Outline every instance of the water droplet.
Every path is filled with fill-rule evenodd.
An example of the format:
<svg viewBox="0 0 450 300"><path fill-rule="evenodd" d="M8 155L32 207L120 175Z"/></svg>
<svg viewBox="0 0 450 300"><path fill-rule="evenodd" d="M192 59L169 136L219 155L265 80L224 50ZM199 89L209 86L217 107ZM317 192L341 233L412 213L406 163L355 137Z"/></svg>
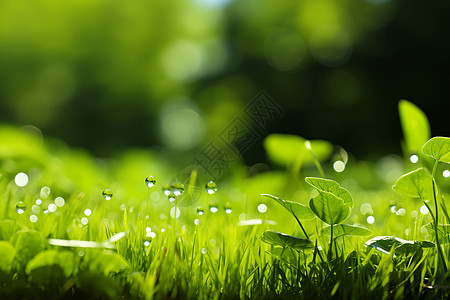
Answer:
<svg viewBox="0 0 450 300"><path fill-rule="evenodd" d="M203 253L201 254L206 254L207 253L207 249L206 248L202 248L201 252Z"/></svg>
<svg viewBox="0 0 450 300"><path fill-rule="evenodd" d="M47 214L49 213L49 210L45 209L47 210L43 210L45 211L42 213Z"/></svg>
<svg viewBox="0 0 450 300"><path fill-rule="evenodd" d="M214 181L210 181L206 183L205 188L206 192L209 194L213 194L217 191L218 187L216 183Z"/></svg>
<svg viewBox="0 0 450 300"><path fill-rule="evenodd" d="M84 213L86 217L87 216L90 216L92 212L90 209L85 209Z"/></svg>
<svg viewBox="0 0 450 300"><path fill-rule="evenodd" d="M64 206L65 202L65 200L61 197L57 197L55 200L55 204L59 207L60 207Z"/></svg>
<svg viewBox="0 0 450 300"><path fill-rule="evenodd" d="M218 210L218 208L216 204L213 204L209 205L209 208L212 213L216 213Z"/></svg>
<svg viewBox="0 0 450 300"><path fill-rule="evenodd" d="M125 211L126 209L126 205L125 204L121 204L120 206L120 210Z"/></svg>
<svg viewBox="0 0 450 300"><path fill-rule="evenodd" d="M161 232L164 233L165 232L165 228L161 228Z"/></svg>
<svg viewBox="0 0 450 300"><path fill-rule="evenodd" d="M154 238L156 237L156 233L154 232L150 232L148 235L149 237Z"/></svg>
<svg viewBox="0 0 450 300"><path fill-rule="evenodd" d="M239 221L243 221L247 219L247 217L245 213L241 213L239 216Z"/></svg>
<svg viewBox="0 0 450 300"><path fill-rule="evenodd" d="M229 206L225 206L225 211L227 214L231 214L232 210L233 209Z"/></svg>
<svg viewBox="0 0 450 300"><path fill-rule="evenodd" d="M196 210L198 215L200 216L204 214L204 212L203 208L197 208L197 210Z"/></svg>
<svg viewBox="0 0 450 300"><path fill-rule="evenodd" d="M443 173L443 177L445 178L449 178L450 176L450 170L444 170Z"/></svg>
<svg viewBox="0 0 450 300"><path fill-rule="evenodd" d="M155 186L156 182L156 179L152 176L148 176L147 178L146 176L145 182L148 187L149 188L153 188L151 187Z"/></svg>
<svg viewBox="0 0 450 300"><path fill-rule="evenodd" d="M38 218L36 215L31 215L30 217L30 221L34 223L37 222Z"/></svg>
<svg viewBox="0 0 450 300"><path fill-rule="evenodd" d="M401 208L397 210L396 215L400 216L404 216L406 214L406 210L403 208Z"/></svg>
<svg viewBox="0 0 450 300"><path fill-rule="evenodd" d="M26 208L26 206L24 202L20 201L21 202L17 202L16 205L16 212L19 214L21 214L25 212Z"/></svg>
<svg viewBox="0 0 450 300"><path fill-rule="evenodd" d="M35 214L39 214L40 212L40 207L38 205L34 205L31 207L31 211Z"/></svg>
<svg viewBox="0 0 450 300"><path fill-rule="evenodd" d="M151 227L146 227L146 231L147 233L151 232Z"/></svg>
<svg viewBox="0 0 450 300"><path fill-rule="evenodd" d="M265 213L267 210L267 206L263 203L262 203L258 205L258 208L257 208L260 213Z"/></svg>
<svg viewBox="0 0 450 300"><path fill-rule="evenodd" d="M199 219L195 219L194 222L195 225L199 225Z"/></svg>
<svg viewBox="0 0 450 300"><path fill-rule="evenodd" d="M21 172L16 175L14 180L17 186L22 187L26 186L28 183L28 177L26 173Z"/></svg>
<svg viewBox="0 0 450 300"><path fill-rule="evenodd" d="M34 202L38 205L42 204L42 200L40 199L38 199Z"/></svg>
<svg viewBox="0 0 450 300"><path fill-rule="evenodd" d="M418 212L414 210L410 213L411 218L416 218L418 216Z"/></svg>
<svg viewBox="0 0 450 300"><path fill-rule="evenodd" d="M163 192L167 197L170 193L171 186L167 184L162 187Z"/></svg>
<svg viewBox="0 0 450 300"><path fill-rule="evenodd" d="M55 204L51 203L50 205L49 203L48 210L51 212L55 212L57 210L57 206Z"/></svg>
<svg viewBox="0 0 450 300"><path fill-rule="evenodd" d="M170 191L176 196L177 196L181 195L184 191L184 186L181 182L177 182L171 185Z"/></svg>
<svg viewBox="0 0 450 300"><path fill-rule="evenodd" d="M113 194L110 189L105 189L102 193L102 194L105 199L106 200L108 201L112 199L113 195Z"/></svg>
<svg viewBox="0 0 450 300"><path fill-rule="evenodd" d="M420 212L420 213L424 215L428 213L429 211L427 207L428 206L423 205L422 207L421 205Z"/></svg>
<svg viewBox="0 0 450 300"><path fill-rule="evenodd" d="M344 171L345 169L345 163L339 160L337 161L333 164L333 166L334 170L339 173Z"/></svg>
<svg viewBox="0 0 450 300"><path fill-rule="evenodd" d="M361 215L362 214L364 215L369 214L373 214L373 211L371 205L368 203L363 203L360 208Z"/></svg>
<svg viewBox="0 0 450 300"><path fill-rule="evenodd" d="M146 241L148 240L144 241L144 246L147 247L150 245L150 241Z"/></svg>
<svg viewBox="0 0 450 300"><path fill-rule="evenodd" d="M40 197L44 199L47 199L50 194L51 191L49 187L45 186L46 187L42 187L40 191Z"/></svg>
<svg viewBox="0 0 450 300"><path fill-rule="evenodd" d="M176 211L176 216L175 213L175 207L172 207L170 211L170 215L172 218L176 218L176 219L180 217L181 212L179 208L177 206Z"/></svg>
<svg viewBox="0 0 450 300"><path fill-rule="evenodd" d="M411 163L415 163L414 164L418 162L419 161L419 157L415 154L414 154L410 156L410 159Z"/></svg>
<svg viewBox="0 0 450 300"><path fill-rule="evenodd" d="M82 217L84 218L81 218L81 224L83 225L87 225L88 223L88 219L86 217Z"/></svg>
<svg viewBox="0 0 450 300"><path fill-rule="evenodd" d="M170 192L168 196L169 203L170 202L174 202L176 199L176 195L174 193Z"/></svg>
<svg viewBox="0 0 450 300"><path fill-rule="evenodd" d="M396 211L396 207L397 206L393 205L391 206L390 207L390 212L392 213L396 213L397 209Z"/></svg>
<svg viewBox="0 0 450 300"><path fill-rule="evenodd" d="M376 221L375 220L374 216L368 216L366 220L368 224L372 224Z"/></svg>

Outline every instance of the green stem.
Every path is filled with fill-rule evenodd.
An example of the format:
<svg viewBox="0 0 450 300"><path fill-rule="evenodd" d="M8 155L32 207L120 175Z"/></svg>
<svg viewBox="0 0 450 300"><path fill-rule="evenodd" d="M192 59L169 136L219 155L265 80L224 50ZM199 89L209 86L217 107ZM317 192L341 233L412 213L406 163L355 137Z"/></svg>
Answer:
<svg viewBox="0 0 450 300"><path fill-rule="evenodd" d="M293 212L291 210L291 212L295 218L302 230L306 238L309 239L309 237L301 222Z"/></svg>
<svg viewBox="0 0 450 300"><path fill-rule="evenodd" d="M330 244L328 254L328 260L329 262L332 258L332 253L333 237L333 227L335 226L331 225L331 231Z"/></svg>
<svg viewBox="0 0 450 300"><path fill-rule="evenodd" d="M438 212L439 210L437 201L435 176L436 174L437 168L439 161L440 160L436 159L432 172L432 181L433 195L435 207L435 217L433 221L434 221L436 244L437 249L438 247L438 254L442 262L444 268L444 272L447 273L447 267L440 243L438 234L439 216Z"/></svg>

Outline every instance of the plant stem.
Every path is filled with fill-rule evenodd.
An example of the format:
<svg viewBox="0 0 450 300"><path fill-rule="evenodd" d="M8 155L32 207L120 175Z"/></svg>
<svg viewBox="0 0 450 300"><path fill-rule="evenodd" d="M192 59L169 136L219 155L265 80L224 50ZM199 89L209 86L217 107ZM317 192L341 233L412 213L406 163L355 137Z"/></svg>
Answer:
<svg viewBox="0 0 450 300"><path fill-rule="evenodd" d="M332 223L331 227L331 231L330 244L328 254L328 260L329 262L332 258L332 252L333 236L333 227L334 227Z"/></svg>
<svg viewBox="0 0 450 300"><path fill-rule="evenodd" d="M439 238L438 232L439 218L438 210L439 210L437 201L435 176L437 168L439 161L440 160L436 159L432 172L432 181L433 195L435 207L435 213L434 224L435 230L436 246L438 249L438 254L442 262L445 274L446 272L447 274L447 267L440 243Z"/></svg>

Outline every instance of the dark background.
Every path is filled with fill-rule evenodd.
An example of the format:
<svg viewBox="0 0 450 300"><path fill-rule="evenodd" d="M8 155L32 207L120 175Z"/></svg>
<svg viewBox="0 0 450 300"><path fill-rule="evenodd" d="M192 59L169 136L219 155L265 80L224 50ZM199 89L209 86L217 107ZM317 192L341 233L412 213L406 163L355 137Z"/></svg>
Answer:
<svg viewBox="0 0 450 300"><path fill-rule="evenodd" d="M20 126L34 125L46 136L60 138L71 146L85 148L99 156L109 156L131 147L160 147L189 156L218 134L260 90L264 90L286 111L283 118L268 125L267 132L296 134L309 139L325 139L342 146L359 159L401 152L400 141L402 136L397 109L398 100L407 99L419 106L429 118L433 135L448 135L448 118L450 50L450 4L447 0L434 2L391 0L303 1L105 1L84 2L74 1L36 1L29 5L12 0L1 0L0 8L0 123ZM180 146L169 141L162 129L166 115L182 107L196 113L200 121L197 127L190 128L190 119L177 118L181 123L170 121L170 131L196 132L195 141ZM249 164L265 159L261 138L244 156Z"/></svg>

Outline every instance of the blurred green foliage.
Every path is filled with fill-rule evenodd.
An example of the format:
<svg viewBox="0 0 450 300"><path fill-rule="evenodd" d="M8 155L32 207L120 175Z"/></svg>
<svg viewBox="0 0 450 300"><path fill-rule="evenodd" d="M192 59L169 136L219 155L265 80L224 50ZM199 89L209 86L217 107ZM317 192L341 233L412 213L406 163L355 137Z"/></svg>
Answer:
<svg viewBox="0 0 450 300"><path fill-rule="evenodd" d="M444 90L438 86L448 80L448 72L442 73L448 63L449 43L440 39L447 30L441 24L446 4L424 7L398 0L294 1L161 0L153 1L73 1L37 0L30 3L14 0L1 0L0 8L0 123L37 126L48 136L60 138L72 145L86 148L101 156L110 155L126 147L162 145L175 150L187 150L199 147L226 127L259 90L264 89L287 111L283 121L269 126L268 132L281 132L331 140L358 153L369 153L368 148L387 153L398 151L396 145L400 132L394 110L397 100L404 97L415 100L430 114L439 114L439 109L432 104L446 99ZM255 147L247 153L249 160L261 160L263 152ZM444 128L438 116L435 127L439 130ZM431 49L424 49L415 45L430 45Z"/></svg>

